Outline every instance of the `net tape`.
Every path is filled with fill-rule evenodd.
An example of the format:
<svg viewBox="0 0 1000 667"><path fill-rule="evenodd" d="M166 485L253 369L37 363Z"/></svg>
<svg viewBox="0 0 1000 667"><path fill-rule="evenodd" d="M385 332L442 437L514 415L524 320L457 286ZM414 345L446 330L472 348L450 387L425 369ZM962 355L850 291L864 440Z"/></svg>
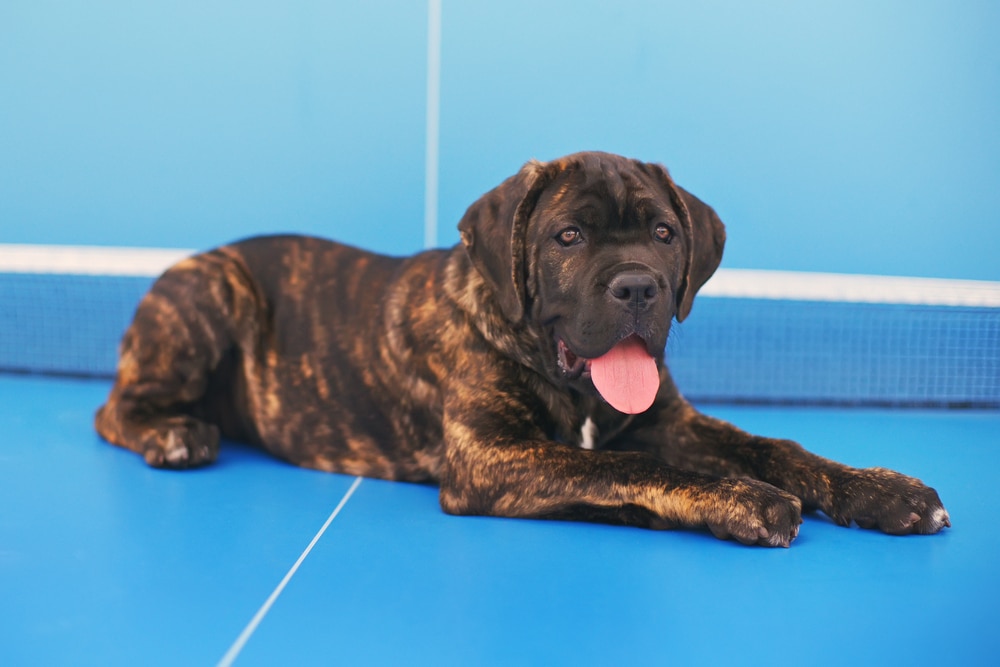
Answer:
<svg viewBox="0 0 1000 667"><path fill-rule="evenodd" d="M702 290L690 319L674 325L667 349L667 361L681 391L694 401L823 404L1000 407L1000 283L723 270ZM143 294L166 266L186 255L188 251L104 249L61 249L63 254L17 249L19 265L10 261L10 246L0 250L0 335L0 371L98 377L113 377L119 340Z"/></svg>

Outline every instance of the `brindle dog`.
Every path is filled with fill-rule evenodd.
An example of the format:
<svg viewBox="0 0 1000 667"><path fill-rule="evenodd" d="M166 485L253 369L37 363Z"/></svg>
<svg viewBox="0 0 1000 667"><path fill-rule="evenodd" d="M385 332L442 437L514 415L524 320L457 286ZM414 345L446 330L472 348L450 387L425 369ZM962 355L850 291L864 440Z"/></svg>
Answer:
<svg viewBox="0 0 1000 667"><path fill-rule="evenodd" d="M798 533L802 510L821 510L839 524L876 528L892 534L934 533L951 523L937 493L919 481L884 468L856 469L813 455L794 442L755 436L695 411L680 395L662 361L671 321L687 318L696 292L718 267L726 233L713 209L674 184L664 167L600 153L580 153L546 163L532 162L472 205L459 224L462 244L405 258L384 257L316 238L285 236L253 238L186 259L165 272L143 299L123 340L116 382L95 426L105 439L142 455L151 467L187 468L213 462L221 437L255 443L274 455L301 466L354 475L440 484L440 504L447 513L602 521L658 528L706 527L718 537L769 546L788 546ZM600 360L617 377L596 387ZM654 387L639 390L651 367Z"/></svg>

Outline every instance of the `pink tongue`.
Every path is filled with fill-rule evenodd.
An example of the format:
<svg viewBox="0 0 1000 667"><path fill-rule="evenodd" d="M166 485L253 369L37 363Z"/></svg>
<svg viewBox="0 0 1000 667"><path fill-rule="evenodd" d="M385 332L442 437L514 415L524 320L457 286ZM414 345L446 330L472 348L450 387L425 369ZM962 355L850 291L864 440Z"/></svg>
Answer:
<svg viewBox="0 0 1000 667"><path fill-rule="evenodd" d="M630 336L619 343L604 355L590 361L590 369L593 383L604 399L618 411L628 414L638 414L648 409L653 403L658 390L659 378L654 358L648 354L645 343L636 336Z"/></svg>

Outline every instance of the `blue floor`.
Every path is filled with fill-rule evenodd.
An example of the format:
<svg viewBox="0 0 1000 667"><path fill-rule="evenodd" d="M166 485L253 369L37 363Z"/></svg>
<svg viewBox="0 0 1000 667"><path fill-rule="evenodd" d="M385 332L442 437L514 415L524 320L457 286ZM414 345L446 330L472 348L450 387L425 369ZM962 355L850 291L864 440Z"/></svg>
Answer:
<svg viewBox="0 0 1000 667"><path fill-rule="evenodd" d="M651 531L584 524L449 517L439 511L435 488L363 480L238 655L236 664L579 665L676 664L996 664L1000 610L1000 535L994 513L1000 505L1000 413L721 407L706 410L758 433L797 438L814 451L856 465L885 465L922 478L940 492L955 527L936 536L901 538L834 526L822 516L808 517L791 549L748 548L700 533ZM90 427L92 413L110 387L107 382L0 376L0 665L213 665L222 658L347 492L354 478L296 469L241 445L225 446L217 466L183 473L149 470L139 457L100 442Z"/></svg>

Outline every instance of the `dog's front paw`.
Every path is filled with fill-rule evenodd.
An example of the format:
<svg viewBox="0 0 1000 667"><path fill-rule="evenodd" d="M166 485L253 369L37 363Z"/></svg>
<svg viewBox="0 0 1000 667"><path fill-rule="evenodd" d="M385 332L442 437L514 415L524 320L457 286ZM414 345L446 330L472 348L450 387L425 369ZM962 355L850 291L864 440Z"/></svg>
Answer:
<svg viewBox="0 0 1000 667"><path fill-rule="evenodd" d="M798 534L801 518L801 502L799 498L767 483L748 479L723 479L713 483L709 510L706 517L706 524L713 534L720 539L732 538L749 545L776 546L788 547Z"/></svg>
<svg viewBox="0 0 1000 667"><path fill-rule="evenodd" d="M925 485L921 481L884 468L852 469L834 487L833 509L829 514L836 523L847 527L853 521L862 528L876 528L884 532L896 535L937 533L942 527L951 527L950 518L935 490Z"/></svg>
<svg viewBox="0 0 1000 667"><path fill-rule="evenodd" d="M187 417L171 417L159 421L142 440L140 450L147 464L153 467L180 469L196 467L213 462L218 456L220 435L217 426Z"/></svg>

